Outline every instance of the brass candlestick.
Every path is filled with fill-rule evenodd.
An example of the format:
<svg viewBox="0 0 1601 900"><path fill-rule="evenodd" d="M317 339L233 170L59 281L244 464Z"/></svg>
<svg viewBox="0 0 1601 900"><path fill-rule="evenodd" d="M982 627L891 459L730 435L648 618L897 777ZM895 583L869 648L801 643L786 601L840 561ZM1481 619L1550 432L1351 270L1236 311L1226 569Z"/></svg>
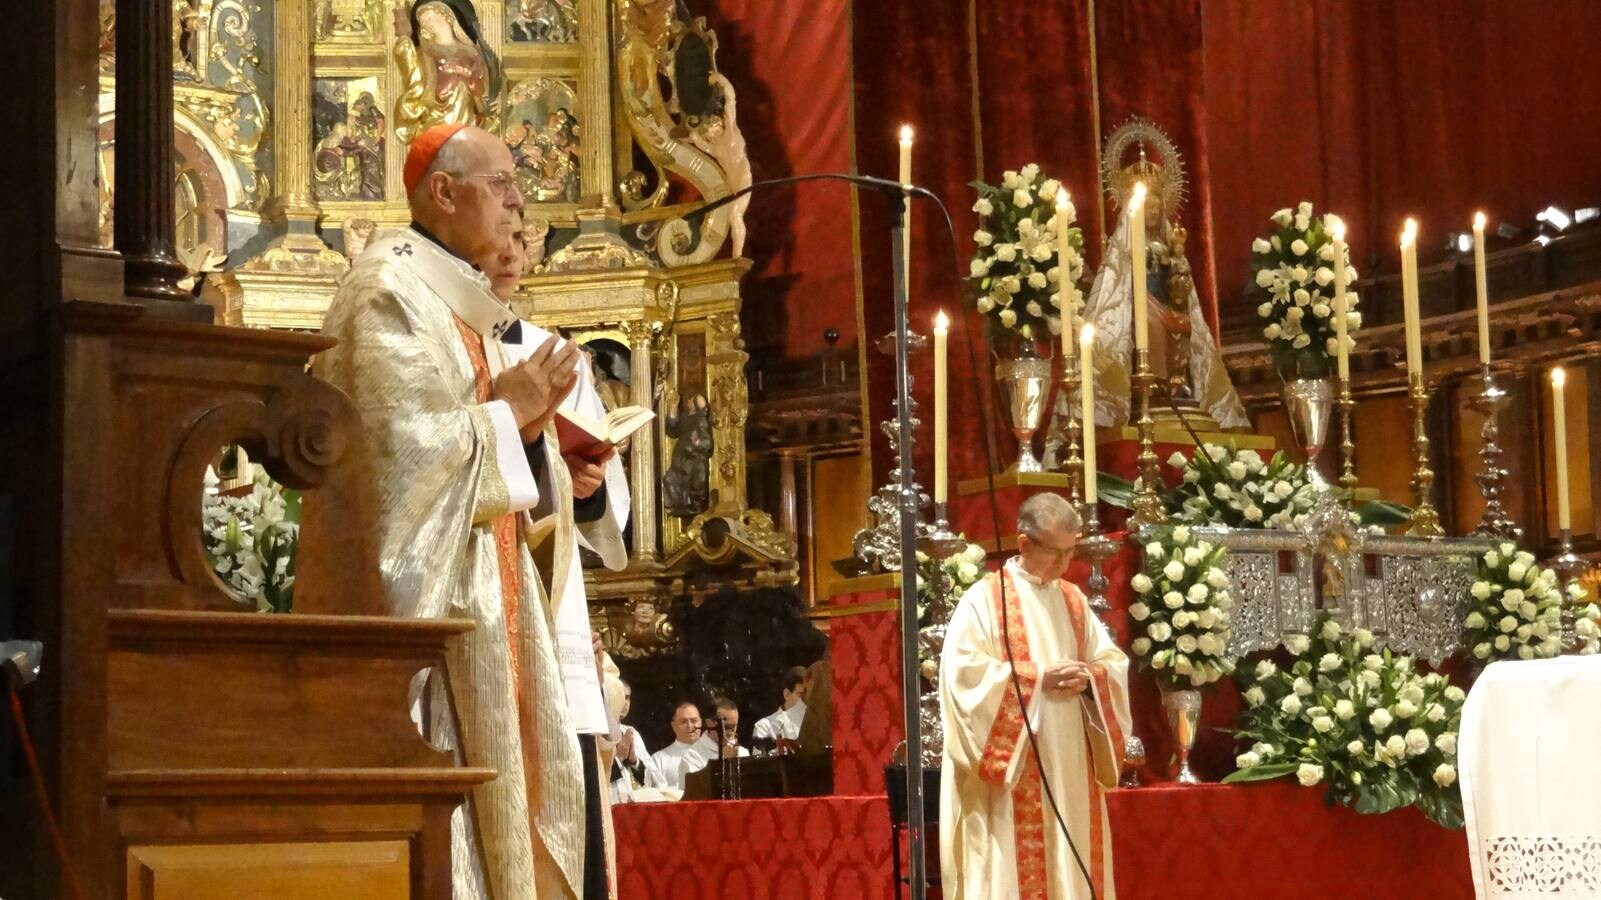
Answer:
<svg viewBox="0 0 1601 900"><path fill-rule="evenodd" d="M934 521L927 532L919 536L917 544L918 550L934 559L943 561L966 549L967 543L964 538L950 530L948 516L948 504L945 500L934 503Z"/></svg>
<svg viewBox="0 0 1601 900"><path fill-rule="evenodd" d="M1158 458L1154 449L1154 421L1151 414L1151 402L1158 379L1150 369L1148 349L1136 349L1136 366L1132 381L1139 398L1139 413L1136 426L1140 449L1138 457L1138 478L1132 503L1131 530L1164 524L1167 518L1159 491L1161 484Z"/></svg>
<svg viewBox="0 0 1601 900"><path fill-rule="evenodd" d="M1422 373L1413 373L1410 377L1410 393L1413 415L1413 444L1416 466L1411 482L1414 501L1414 509L1409 520L1408 533L1421 537L1441 537L1444 533L1437 510L1431 502L1432 487L1435 476L1430 465L1426 417L1429 400Z"/></svg>
<svg viewBox="0 0 1601 900"><path fill-rule="evenodd" d="M1354 465L1355 446L1352 435L1352 420L1354 409L1354 400L1351 393L1349 378L1341 378L1340 383L1340 393L1337 403L1341 419L1342 440L1340 446L1342 462L1342 470L1338 480L1340 487L1354 491L1357 486L1357 478Z"/></svg>
<svg viewBox="0 0 1601 900"><path fill-rule="evenodd" d="M1485 363L1481 369L1482 389L1470 402L1472 408L1484 417L1481 433L1482 444L1480 452L1481 468L1475 479L1479 486L1486 503L1480 522L1473 534L1480 536L1504 538L1516 541L1521 537L1521 530L1507 512L1501 498L1508 473L1503 463L1503 451L1499 444L1499 413L1510 403L1510 394L1496 383L1491 365Z"/></svg>
<svg viewBox="0 0 1601 900"><path fill-rule="evenodd" d="M1063 462L1064 471L1069 477L1068 498L1083 520L1086 513L1084 508L1083 499L1088 489L1083 483L1083 460L1080 441L1084 432L1079 413L1081 408L1076 398L1081 381L1079 354L1070 359L1064 358L1061 382L1061 402L1069 404L1070 413L1067 419L1066 431L1066 456Z"/></svg>

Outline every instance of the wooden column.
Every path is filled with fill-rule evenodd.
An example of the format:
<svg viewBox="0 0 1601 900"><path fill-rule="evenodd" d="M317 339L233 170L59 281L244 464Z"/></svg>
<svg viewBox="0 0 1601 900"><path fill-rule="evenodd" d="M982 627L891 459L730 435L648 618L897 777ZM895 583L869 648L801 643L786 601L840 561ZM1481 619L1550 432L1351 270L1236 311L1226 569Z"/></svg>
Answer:
<svg viewBox="0 0 1601 900"><path fill-rule="evenodd" d="M804 452L795 448L783 448L778 451L780 486L778 525L780 531L792 536L798 535L797 498L796 465L798 460L804 463Z"/></svg>
<svg viewBox="0 0 1601 900"><path fill-rule="evenodd" d="M274 61L272 147L275 167L273 213L292 225L291 230L305 232L313 230L320 211L311 190L310 161L311 148L310 61L310 0L278 0L273 5L274 24Z"/></svg>
<svg viewBox="0 0 1601 900"><path fill-rule="evenodd" d="M161 301L192 301L193 296L176 285L184 270L174 254L174 184L172 42L172 3L147 0L117 3L116 40L116 79L114 232L116 246L124 258L126 294L133 298Z"/></svg>
<svg viewBox="0 0 1601 900"><path fill-rule="evenodd" d="M633 556L639 562L654 562L657 558L658 525L656 492L658 475L656 459L658 424L652 424L649 433L638 434L630 443L630 477L632 492ZM653 333L649 324L641 321L627 324L626 328L631 354L630 404L649 408L654 406L652 342Z"/></svg>

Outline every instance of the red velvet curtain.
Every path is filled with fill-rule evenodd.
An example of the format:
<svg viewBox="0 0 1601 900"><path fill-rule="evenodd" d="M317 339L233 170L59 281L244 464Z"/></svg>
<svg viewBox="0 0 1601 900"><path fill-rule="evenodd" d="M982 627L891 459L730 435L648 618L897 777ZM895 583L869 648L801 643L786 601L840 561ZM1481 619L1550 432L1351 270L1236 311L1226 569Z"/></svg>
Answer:
<svg viewBox="0 0 1601 900"><path fill-rule="evenodd" d="M713 9L691 4L691 13L706 16L719 41L718 66L735 86L738 98L737 114L756 180L814 172L848 172L852 167L849 135L851 51L849 5L843 0L779 3L768 0L717 0ZM803 357L825 350L824 332L832 328L840 332L839 347L849 347L856 339L856 262L851 230L851 194L839 184L816 183L765 191L753 199L746 217L750 236L744 253L756 263L744 282L746 343L755 351Z"/></svg>
<svg viewBox="0 0 1601 900"><path fill-rule="evenodd" d="M1396 238L1405 215L1417 215L1423 228L1420 263L1443 257L1446 234L1467 229L1475 209L1525 224L1550 201L1570 209L1601 201L1601 130L1594 122L1601 109L1601 81L1593 74L1601 54L1601 4L1570 2L1538 4L1421 0L1400 4L1261 3L1250 0L1207 0L1205 7L1205 83L1213 190L1220 199L1216 222L1219 278L1226 320L1250 320L1249 306L1239 300L1247 275L1250 242L1273 210L1306 199L1340 213L1352 228L1354 253L1360 259L1376 254L1383 268L1394 270Z"/></svg>

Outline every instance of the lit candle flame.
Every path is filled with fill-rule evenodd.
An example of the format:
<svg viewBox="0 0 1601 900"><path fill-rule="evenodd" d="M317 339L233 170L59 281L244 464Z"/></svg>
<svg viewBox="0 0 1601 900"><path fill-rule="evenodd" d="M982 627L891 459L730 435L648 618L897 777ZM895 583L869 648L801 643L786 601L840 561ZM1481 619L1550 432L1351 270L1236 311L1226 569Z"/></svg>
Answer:
<svg viewBox="0 0 1601 900"><path fill-rule="evenodd" d="M1486 215L1481 211L1475 213L1473 224L1473 230L1481 232L1485 229L1487 221Z"/></svg>
<svg viewBox="0 0 1601 900"><path fill-rule="evenodd" d="M1130 209L1136 209L1142 207L1146 197L1147 189L1145 183L1141 181L1134 184L1130 204Z"/></svg>
<svg viewBox="0 0 1601 900"><path fill-rule="evenodd" d="M1091 324L1085 324L1080 331L1081 341L1093 341L1095 333L1095 327Z"/></svg>
<svg viewBox="0 0 1601 900"><path fill-rule="evenodd" d="M1557 387L1561 387L1565 385L1565 369L1559 366L1552 369L1550 375L1552 384Z"/></svg>
<svg viewBox="0 0 1601 900"><path fill-rule="evenodd" d="M1405 220L1405 224L1401 236L1401 243L1403 247L1413 244L1417 238L1418 226L1416 220L1410 217Z"/></svg>
<svg viewBox="0 0 1601 900"><path fill-rule="evenodd" d="M1343 221L1337 219L1332 226L1331 232L1334 240L1344 242L1346 230Z"/></svg>
<svg viewBox="0 0 1601 900"><path fill-rule="evenodd" d="M1056 209L1060 212L1065 212L1071 204L1069 193L1065 188L1059 188L1057 192L1055 201Z"/></svg>
<svg viewBox="0 0 1601 900"><path fill-rule="evenodd" d="M937 313L934 322L934 328L937 333L943 333L947 332L949 325L949 320L946 314L942 310Z"/></svg>
<svg viewBox="0 0 1601 900"><path fill-rule="evenodd" d="M899 134L899 140L902 145L910 145L913 141L913 128L908 124L904 124L900 127Z"/></svg>

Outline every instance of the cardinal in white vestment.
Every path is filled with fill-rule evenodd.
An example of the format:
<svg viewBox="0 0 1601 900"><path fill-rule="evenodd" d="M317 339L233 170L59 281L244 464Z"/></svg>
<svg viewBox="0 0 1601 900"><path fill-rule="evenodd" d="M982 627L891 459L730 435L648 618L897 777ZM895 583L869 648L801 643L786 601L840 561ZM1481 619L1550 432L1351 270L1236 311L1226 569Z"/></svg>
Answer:
<svg viewBox="0 0 1601 900"><path fill-rule="evenodd" d="M1057 494L1038 494L1024 502L1018 515L1018 556L965 592L951 618L941 656L939 685L944 733L940 819L942 889L948 900L973 900L1090 898L1114 898L1112 843L1102 791L1117 784L1130 722L1127 689L1127 659L1092 612L1081 592L1063 577L1073 553L1080 522L1071 505ZM1070 846L1044 792L1046 780L1071 838ZM1031 743L1024 721L1026 715L1035 735Z"/></svg>
<svg viewBox="0 0 1601 900"><path fill-rule="evenodd" d="M315 359L314 372L350 395L359 411L376 490L381 574L389 607L396 616L469 618L477 627L448 647L449 695L438 672L417 694L423 726L468 765L495 769L498 777L478 787L452 820L453 887L457 900L527 900L582 896L585 856L583 765L553 635L553 614L527 544L531 510L562 500L570 472L535 474L549 462L536 445L579 375L579 351L550 340L522 362L510 361L506 341L518 342L519 321L491 292L487 278L468 262L494 250L513 228L522 206L506 144L493 134L468 126L437 126L414 139L404 167L414 224L373 238L345 276L326 316L324 331L339 343Z"/></svg>
<svg viewBox="0 0 1601 900"><path fill-rule="evenodd" d="M623 536L631 505L627 478L615 446L588 457L560 446L557 428L550 424L539 441L545 464L537 469L542 490L540 504L529 512L535 524L529 540L553 606L554 636L565 684L569 716L579 740L584 764L586 854L581 898L600 900L615 894L615 869L609 794L602 776L611 769L610 749L623 735L616 733L596 664L580 550L591 550L611 571L626 568L628 556ZM479 262L497 299L509 301L520 285L529 255L520 216L500 248ZM559 408L602 420L607 413L593 382L593 368L587 361L579 367L578 380ZM508 337L505 343L509 362L522 361L551 339L561 349L570 342L524 320L519 325L520 341Z"/></svg>

